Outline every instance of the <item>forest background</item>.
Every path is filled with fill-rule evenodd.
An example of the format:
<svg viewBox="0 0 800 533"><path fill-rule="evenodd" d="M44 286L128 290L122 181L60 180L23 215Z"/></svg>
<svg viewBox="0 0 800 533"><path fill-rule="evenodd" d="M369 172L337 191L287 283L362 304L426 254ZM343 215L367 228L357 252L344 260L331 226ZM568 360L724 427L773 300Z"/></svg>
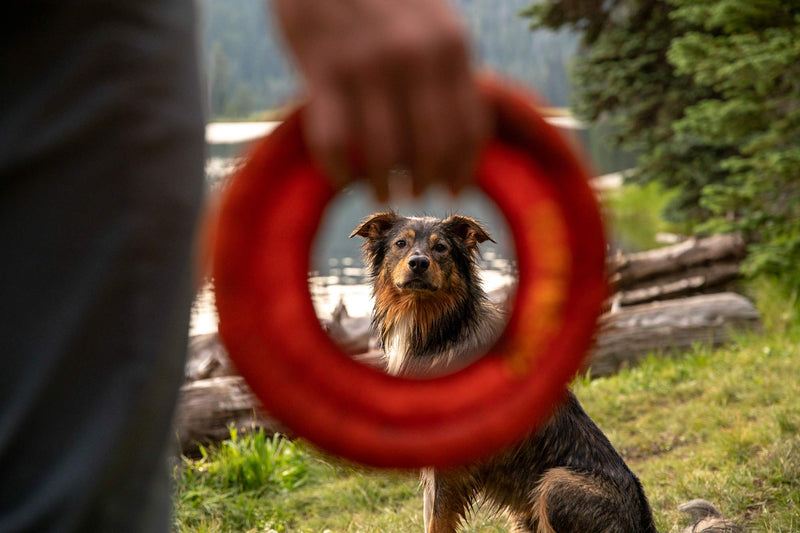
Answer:
<svg viewBox="0 0 800 533"><path fill-rule="evenodd" d="M569 0L533 2L529 0L455 0L473 34L477 61L500 69L502 73L534 87L554 106L571 106L579 118L594 126L613 126L613 143L639 156L634 170L626 178L633 183L659 183L674 194L663 215L688 233L742 231L750 244L746 273L773 277L794 294L800 286L800 23L800 0ZM270 118L269 111L287 104L298 85L261 0L203 0L208 112L210 119Z"/></svg>

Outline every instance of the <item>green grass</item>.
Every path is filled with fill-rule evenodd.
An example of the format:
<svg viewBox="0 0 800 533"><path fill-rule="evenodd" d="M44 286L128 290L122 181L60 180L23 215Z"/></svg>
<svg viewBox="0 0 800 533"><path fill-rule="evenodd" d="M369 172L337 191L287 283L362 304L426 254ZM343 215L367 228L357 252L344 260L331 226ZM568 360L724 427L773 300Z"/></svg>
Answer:
<svg viewBox="0 0 800 533"><path fill-rule="evenodd" d="M701 496L755 532L800 532L800 325L794 304L766 284L757 288L766 325L763 334L743 334L721 350L697 347L689 353L674 358L654 357L613 377L579 380L572 386L588 413L596 420L641 479L653 507L659 531L675 532L685 523L675 508L679 503ZM353 532L422 532L422 503L417 479L414 473L377 472L349 465L325 455L302 442L294 443L257 434L240 436L176 468L175 531L220 532L224 531ZM465 532L503 532L508 530L504 519L476 511Z"/></svg>

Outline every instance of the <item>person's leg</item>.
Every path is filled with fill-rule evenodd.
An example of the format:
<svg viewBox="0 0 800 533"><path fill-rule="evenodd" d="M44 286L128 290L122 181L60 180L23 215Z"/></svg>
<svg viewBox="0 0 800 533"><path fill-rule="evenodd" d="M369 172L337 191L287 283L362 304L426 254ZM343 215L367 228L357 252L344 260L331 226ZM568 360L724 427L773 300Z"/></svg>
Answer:
<svg viewBox="0 0 800 533"><path fill-rule="evenodd" d="M192 239L202 195L203 133L192 0L123 2L101 1L30 3L34 8L2 24L0 77L0 246L0 343L0 531L169 531L170 492L165 450L171 438L171 419L182 375L192 290Z"/></svg>

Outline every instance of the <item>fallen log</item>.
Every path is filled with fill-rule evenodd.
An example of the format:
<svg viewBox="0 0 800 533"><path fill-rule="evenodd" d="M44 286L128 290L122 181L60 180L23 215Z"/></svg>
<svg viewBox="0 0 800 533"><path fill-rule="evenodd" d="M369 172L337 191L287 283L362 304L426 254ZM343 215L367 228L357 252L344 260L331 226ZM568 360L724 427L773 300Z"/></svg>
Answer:
<svg viewBox="0 0 800 533"><path fill-rule="evenodd" d="M645 280L676 273L684 273L693 267L707 265L717 262L737 262L744 257L746 248L743 238L737 234L719 234L703 238L693 237L674 245L648 251L612 257L608 260L607 265L611 283L618 290L626 290Z"/></svg>
<svg viewBox="0 0 800 533"><path fill-rule="evenodd" d="M257 399L240 376L227 376L198 380L186 384L181 388L174 426L181 452L187 455L196 455L200 446L230 438L230 427L245 431L262 429L269 434L276 432L285 433L285 429L275 420L265 413Z"/></svg>
<svg viewBox="0 0 800 533"><path fill-rule="evenodd" d="M186 381L192 381L233 375L237 375L237 372L227 355L227 351L220 341L218 332L196 335L189 338L187 357L184 373Z"/></svg>
<svg viewBox="0 0 800 533"><path fill-rule="evenodd" d="M729 340L733 332L756 329L760 326L759 313L748 299L735 293L727 292L678 299L626 307L607 313L601 317L595 345L589 356L587 364L593 377L611 374L634 363L649 353L685 350L698 343L716 345Z"/></svg>
<svg viewBox="0 0 800 533"><path fill-rule="evenodd" d="M180 391L174 427L182 454L193 456L197 454L200 446L224 440L230 438L230 427L246 431L262 429L270 434L276 432L286 434L285 428L267 414L242 377L238 376L218 335L214 333L194 336L189 341L189 353L185 369L185 383ZM365 351L352 356L357 361L380 369L384 367L383 352L375 350Z"/></svg>
<svg viewBox="0 0 800 533"><path fill-rule="evenodd" d="M630 306L660 300L673 299L693 294L718 291L724 285L739 278L740 270L738 261L731 261L703 266L690 267L687 271L657 278L646 283L634 283L629 289L617 291L612 297L612 306Z"/></svg>

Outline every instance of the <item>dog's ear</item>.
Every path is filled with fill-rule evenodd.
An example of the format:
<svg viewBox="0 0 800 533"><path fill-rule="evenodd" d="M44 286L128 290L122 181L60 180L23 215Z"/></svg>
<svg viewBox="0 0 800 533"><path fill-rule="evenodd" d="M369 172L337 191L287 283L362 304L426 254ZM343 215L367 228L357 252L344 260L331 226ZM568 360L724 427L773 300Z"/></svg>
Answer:
<svg viewBox="0 0 800 533"><path fill-rule="evenodd" d="M472 218L458 215L452 215L443 221L444 226L461 240L468 249L472 250L476 249L478 245L488 240L495 242L489 234L477 221Z"/></svg>
<svg viewBox="0 0 800 533"><path fill-rule="evenodd" d="M350 234L350 238L357 236L363 237L370 241L379 239L395 224L403 217L393 212L374 213L368 217Z"/></svg>

